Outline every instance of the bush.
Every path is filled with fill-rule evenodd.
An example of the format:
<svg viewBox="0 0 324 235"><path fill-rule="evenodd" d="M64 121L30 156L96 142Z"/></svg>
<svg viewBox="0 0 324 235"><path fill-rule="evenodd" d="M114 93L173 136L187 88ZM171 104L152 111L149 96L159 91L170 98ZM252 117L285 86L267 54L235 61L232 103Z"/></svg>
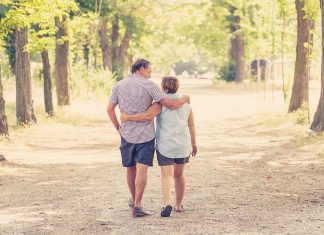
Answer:
<svg viewBox="0 0 324 235"><path fill-rule="evenodd" d="M304 125L305 124L309 124L309 107L308 103L304 102L300 108L295 112L296 122L298 124Z"/></svg>
<svg viewBox="0 0 324 235"><path fill-rule="evenodd" d="M115 81L115 77L112 72L108 70L98 69L87 69L83 61L77 61L71 69L70 80L70 88L73 96L84 98L93 97L91 96L100 97L107 97L110 93L110 91Z"/></svg>
<svg viewBox="0 0 324 235"><path fill-rule="evenodd" d="M228 81L226 82L231 82L235 80L236 72L236 67L235 62L231 62L222 66L219 71L219 78L217 79Z"/></svg>

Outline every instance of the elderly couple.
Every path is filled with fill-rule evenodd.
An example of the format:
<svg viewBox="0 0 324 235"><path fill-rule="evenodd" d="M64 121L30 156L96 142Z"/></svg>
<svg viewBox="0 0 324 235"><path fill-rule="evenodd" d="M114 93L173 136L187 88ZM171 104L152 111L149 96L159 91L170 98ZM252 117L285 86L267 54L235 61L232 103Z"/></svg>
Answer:
<svg viewBox="0 0 324 235"><path fill-rule="evenodd" d="M185 188L184 167L189 160L190 155L195 157L197 150L193 113L189 104L190 100L188 96L184 96L180 97L177 93L179 87L179 83L177 79L173 77L164 77L162 81L162 90L153 82L148 79L151 77L151 65L149 61L143 59L139 59L132 64L131 71L131 75L116 84L113 88L107 110L110 119L121 137L121 142L120 149L122 160L122 165L127 168L127 181L131 196L129 203L133 217L143 217L151 214L143 208L141 203L147 180L147 174L148 166L152 166L155 149L156 148L158 164L161 166L161 181L164 200L164 206L161 212L161 217L169 217L173 209L177 212L183 212L182 202ZM171 204L171 189L172 177L174 178L176 201L173 208ZM121 114L121 124L119 124L116 114L115 109L118 104ZM157 116L156 123L156 133L154 126L154 117Z"/></svg>

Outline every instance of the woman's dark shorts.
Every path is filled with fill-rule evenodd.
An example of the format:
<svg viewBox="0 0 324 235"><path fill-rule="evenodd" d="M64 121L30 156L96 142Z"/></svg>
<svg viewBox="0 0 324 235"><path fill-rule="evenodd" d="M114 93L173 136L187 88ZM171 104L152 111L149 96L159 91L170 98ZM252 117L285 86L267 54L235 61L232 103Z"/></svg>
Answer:
<svg viewBox="0 0 324 235"><path fill-rule="evenodd" d="M183 158L169 158L164 156L157 150L156 149L157 155L158 165L160 166L164 166L178 164L184 164L189 162L189 157Z"/></svg>
<svg viewBox="0 0 324 235"><path fill-rule="evenodd" d="M120 150L122 158L122 165L125 167L131 167L136 166L137 163L144 164L144 165L153 166L153 162L155 147L155 139L152 140L147 142L138 144L128 143L125 139L121 137L121 141Z"/></svg>

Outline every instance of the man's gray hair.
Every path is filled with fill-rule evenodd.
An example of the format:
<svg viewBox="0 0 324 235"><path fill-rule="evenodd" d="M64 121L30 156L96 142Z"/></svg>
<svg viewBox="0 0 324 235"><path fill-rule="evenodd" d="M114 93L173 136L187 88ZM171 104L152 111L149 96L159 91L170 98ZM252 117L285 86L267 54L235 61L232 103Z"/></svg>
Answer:
<svg viewBox="0 0 324 235"><path fill-rule="evenodd" d="M143 59L138 59L132 64L131 68L131 72L132 74L140 70L142 67L147 68L152 64L147 60Z"/></svg>

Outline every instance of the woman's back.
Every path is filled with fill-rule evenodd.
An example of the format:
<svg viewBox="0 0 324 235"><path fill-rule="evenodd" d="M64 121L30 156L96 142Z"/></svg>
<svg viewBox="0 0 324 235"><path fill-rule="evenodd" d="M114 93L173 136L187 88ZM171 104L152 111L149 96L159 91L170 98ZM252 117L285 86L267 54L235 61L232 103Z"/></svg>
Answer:
<svg viewBox="0 0 324 235"><path fill-rule="evenodd" d="M161 113L157 117L156 131L157 149L162 155L173 158L183 158L188 157L191 151L191 147L190 134L188 124L188 120L190 112L190 105L185 103L181 108L174 110L167 109L166 107L163 107ZM173 94L167 94L167 97L171 99L178 98L180 96L177 93Z"/></svg>

